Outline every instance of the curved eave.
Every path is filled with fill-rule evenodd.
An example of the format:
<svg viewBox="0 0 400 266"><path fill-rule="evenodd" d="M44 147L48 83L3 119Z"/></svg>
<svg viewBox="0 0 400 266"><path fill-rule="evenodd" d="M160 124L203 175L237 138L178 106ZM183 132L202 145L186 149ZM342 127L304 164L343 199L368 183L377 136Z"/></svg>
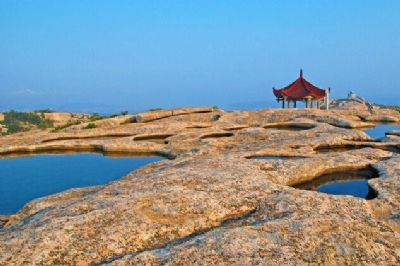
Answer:
<svg viewBox="0 0 400 266"><path fill-rule="evenodd" d="M278 99L280 98L287 97L288 99L295 100L301 100L305 98L306 97L312 97L316 99L320 99L325 98L326 94L325 90L323 90L315 86L306 80L302 77L300 77L295 81L288 86L283 88L279 90L273 89L273 91L275 95Z"/></svg>

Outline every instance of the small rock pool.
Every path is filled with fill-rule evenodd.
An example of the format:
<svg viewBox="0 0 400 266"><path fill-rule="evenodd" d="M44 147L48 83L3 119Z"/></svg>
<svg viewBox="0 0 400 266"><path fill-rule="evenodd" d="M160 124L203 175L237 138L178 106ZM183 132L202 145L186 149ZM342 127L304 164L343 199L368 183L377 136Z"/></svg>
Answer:
<svg viewBox="0 0 400 266"><path fill-rule="evenodd" d="M63 191L72 188L91 186L104 184L122 177L132 171L150 163L159 161L164 158L156 156L113 157L109 157L94 153L81 153L77 154L38 155L27 157L5 158L0 158L0 215L5 215L14 213L23 207L24 204L34 199Z"/></svg>
<svg viewBox="0 0 400 266"><path fill-rule="evenodd" d="M318 192L322 192L327 194L338 195L350 195L356 197L367 199L371 199L375 198L375 193L370 187L368 184L368 181L364 180L356 180L354 181L342 181L329 183L321 186L317 189Z"/></svg>
<svg viewBox="0 0 400 266"><path fill-rule="evenodd" d="M348 195L365 199L369 200L375 198L377 195L376 191L370 187L368 183L368 179L374 178L378 178L378 173L371 167L360 169L339 172L326 174L320 176L310 181L299 184L292 186L299 189L309 190L335 195Z"/></svg>
<svg viewBox="0 0 400 266"><path fill-rule="evenodd" d="M400 125L396 124L388 124L382 123L384 124L377 124L375 127L366 129L364 130L366 134L367 134L374 139L378 139L385 136L385 133L392 130L400 130Z"/></svg>

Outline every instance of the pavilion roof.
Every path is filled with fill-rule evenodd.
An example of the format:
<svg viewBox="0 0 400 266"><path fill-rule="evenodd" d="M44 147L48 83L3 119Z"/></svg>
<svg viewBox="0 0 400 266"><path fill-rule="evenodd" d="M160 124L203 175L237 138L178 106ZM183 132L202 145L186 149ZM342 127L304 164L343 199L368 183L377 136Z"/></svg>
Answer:
<svg viewBox="0 0 400 266"><path fill-rule="evenodd" d="M277 98L283 98L285 95L288 99L293 100L299 100L303 99L307 97L312 97L316 99L320 99L325 97L327 93L323 90L315 86L306 80L303 76L303 72L304 71L300 70L300 77L288 86L281 89L273 89L273 92Z"/></svg>

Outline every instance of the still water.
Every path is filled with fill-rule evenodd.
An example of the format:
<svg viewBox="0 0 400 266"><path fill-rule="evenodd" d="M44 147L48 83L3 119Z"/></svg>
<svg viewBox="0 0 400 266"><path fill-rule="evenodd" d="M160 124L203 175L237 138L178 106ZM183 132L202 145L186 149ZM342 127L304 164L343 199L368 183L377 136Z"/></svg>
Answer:
<svg viewBox="0 0 400 266"><path fill-rule="evenodd" d="M367 180L357 180L353 181L333 182L332 182L319 187L316 191L334 195L350 195L356 197L367 199L371 199L374 198L374 192L370 187Z"/></svg>
<svg viewBox="0 0 400 266"><path fill-rule="evenodd" d="M394 124L377 124L377 126L373 128L369 128L365 130L365 134L366 133L371 137L374 139L377 139L385 136L385 133L392 130L400 130L400 125Z"/></svg>
<svg viewBox="0 0 400 266"><path fill-rule="evenodd" d="M17 212L26 203L34 199L66 190L72 188L99 185L115 180L144 165L161 160L163 159L157 156L147 157L107 157L100 154L85 153L81 154L43 155L38 155L30 157L8 158L0 159L0 214L9 214Z"/></svg>
<svg viewBox="0 0 400 266"><path fill-rule="evenodd" d="M370 167L365 168L333 173L324 174L310 181L295 185L294 187L301 189L316 191L328 194L337 195L348 195L365 199L372 199L377 196L377 192L369 186L368 181L370 179L379 177L378 172L374 168Z"/></svg>

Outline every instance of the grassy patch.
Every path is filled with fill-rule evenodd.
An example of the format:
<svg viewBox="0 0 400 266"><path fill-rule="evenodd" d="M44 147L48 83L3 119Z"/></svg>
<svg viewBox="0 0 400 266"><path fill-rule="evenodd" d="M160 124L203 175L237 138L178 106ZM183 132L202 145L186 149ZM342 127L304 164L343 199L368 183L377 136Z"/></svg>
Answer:
<svg viewBox="0 0 400 266"><path fill-rule="evenodd" d="M126 124L133 123L133 120L135 120L135 117L131 117L127 119L126 118L123 122L119 123L122 125Z"/></svg>
<svg viewBox="0 0 400 266"><path fill-rule="evenodd" d="M77 121L75 122L70 122L66 124L55 127L53 131L52 129L52 132L58 132L62 130L71 126L80 124L82 122Z"/></svg>
<svg viewBox="0 0 400 266"><path fill-rule="evenodd" d="M87 119L90 119L88 120L92 122L94 121L101 120L107 117L97 114L99 113L95 113L93 114Z"/></svg>
<svg viewBox="0 0 400 266"><path fill-rule="evenodd" d="M221 117L221 115L220 115L216 114L218 115L213 115L211 118L212 121L218 121Z"/></svg>
<svg viewBox="0 0 400 266"><path fill-rule="evenodd" d="M122 111L119 113L115 113L110 115L109 117L112 118L119 116L123 116L128 114L128 111Z"/></svg>
<svg viewBox="0 0 400 266"><path fill-rule="evenodd" d="M8 129L7 134L10 134L30 130L31 127L44 128L49 128L53 127L53 123L50 119L45 119L44 115L38 115L37 113L33 113L17 112L11 109L11 111L4 113L4 121L1 123Z"/></svg>
<svg viewBox="0 0 400 266"><path fill-rule="evenodd" d="M96 124L92 123L88 123L87 125L82 128L85 129L90 129L97 128Z"/></svg>

